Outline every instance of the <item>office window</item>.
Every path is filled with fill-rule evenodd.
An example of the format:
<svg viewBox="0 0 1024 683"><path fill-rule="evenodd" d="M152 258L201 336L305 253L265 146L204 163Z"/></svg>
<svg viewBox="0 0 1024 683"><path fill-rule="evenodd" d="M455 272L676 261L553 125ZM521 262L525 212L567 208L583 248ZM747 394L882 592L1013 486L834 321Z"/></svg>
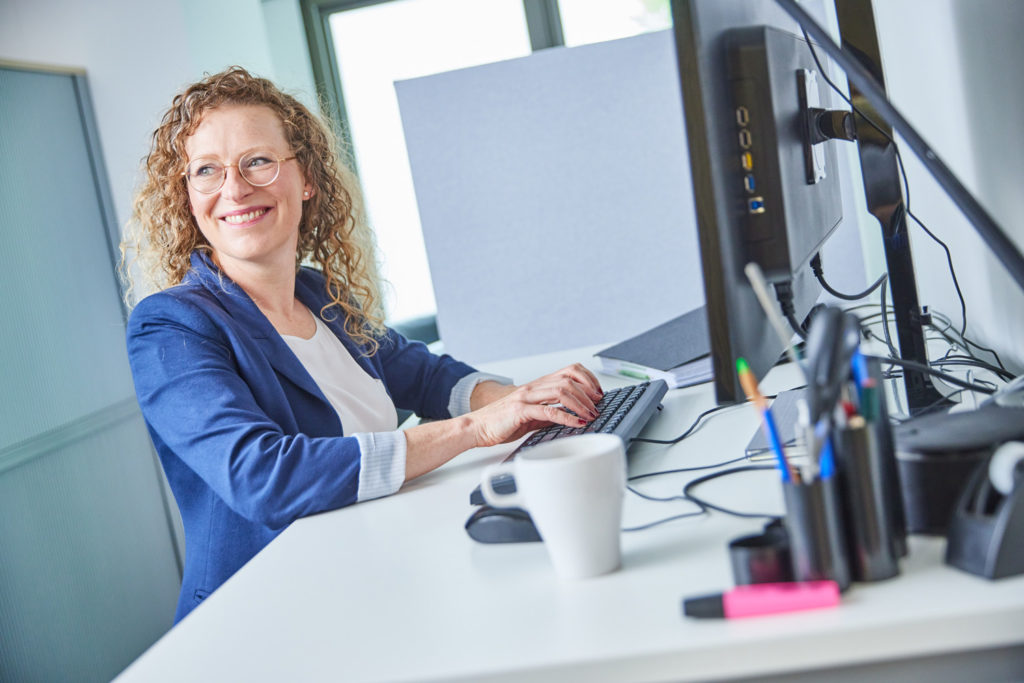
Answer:
<svg viewBox="0 0 1024 683"><path fill-rule="evenodd" d="M573 46L616 39L664 29L671 28L671 16L669 0L557 0L564 38L566 46Z"/></svg>
<svg viewBox="0 0 1024 683"><path fill-rule="evenodd" d="M331 13L328 22L344 98L345 113L371 224L376 232L383 277L392 285L385 288L386 314L392 322L436 313L430 277L393 82L530 54L530 43L522 0L397 0Z"/></svg>

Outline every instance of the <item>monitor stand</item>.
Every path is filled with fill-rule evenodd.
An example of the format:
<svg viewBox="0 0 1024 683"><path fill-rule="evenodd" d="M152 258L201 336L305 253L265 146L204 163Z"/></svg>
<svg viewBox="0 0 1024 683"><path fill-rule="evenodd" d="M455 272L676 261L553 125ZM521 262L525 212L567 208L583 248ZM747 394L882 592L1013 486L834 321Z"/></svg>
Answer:
<svg viewBox="0 0 1024 683"><path fill-rule="evenodd" d="M928 365L928 360L924 329L925 317L918 298L915 272L911 256L906 212L901 192L901 185L895 145L891 142L892 128L878 117L875 123L889 134L887 139L860 115L854 114L867 208L879 222L881 227L900 355L902 359ZM871 0L835 0L843 46L854 52L884 89L880 51ZM905 368L903 373L908 411L911 416L944 404L953 405L935 387L928 374ZM871 112L874 108L851 80L849 84L852 102L860 111Z"/></svg>

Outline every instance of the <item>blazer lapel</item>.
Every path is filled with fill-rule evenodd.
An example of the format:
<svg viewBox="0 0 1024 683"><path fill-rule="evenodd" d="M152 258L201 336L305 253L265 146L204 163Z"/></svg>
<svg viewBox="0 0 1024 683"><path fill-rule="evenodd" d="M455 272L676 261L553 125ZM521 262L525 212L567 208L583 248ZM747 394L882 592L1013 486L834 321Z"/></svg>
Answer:
<svg viewBox="0 0 1024 683"><path fill-rule="evenodd" d="M326 398L302 364L245 291L217 269L206 254L195 252L191 255L192 267L190 274L210 292L258 345L271 365L279 372L299 387L326 402Z"/></svg>

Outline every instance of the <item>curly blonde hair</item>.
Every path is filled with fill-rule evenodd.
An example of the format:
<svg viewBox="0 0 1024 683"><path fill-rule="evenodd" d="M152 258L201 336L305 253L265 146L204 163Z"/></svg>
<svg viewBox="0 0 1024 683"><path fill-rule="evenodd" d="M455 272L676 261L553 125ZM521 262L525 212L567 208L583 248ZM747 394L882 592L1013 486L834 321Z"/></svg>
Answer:
<svg viewBox="0 0 1024 683"><path fill-rule="evenodd" d="M308 262L324 273L329 303L321 309L321 315L331 315L336 306L344 315L346 332L373 355L385 330L371 233L365 219L358 183L352 170L338 158L339 143L330 126L268 80L254 76L242 67L234 66L191 85L176 96L152 137L151 148L143 163L145 179L134 200L133 214L121 245L122 273L128 283L126 298L129 306L133 305L134 285L131 270L137 268L148 286L158 291L180 284L189 270L192 251L213 251L192 216L184 172L187 159L185 142L196 130L206 112L222 105L260 105L272 109L283 123L285 137L315 192L305 201L299 228L296 267Z"/></svg>

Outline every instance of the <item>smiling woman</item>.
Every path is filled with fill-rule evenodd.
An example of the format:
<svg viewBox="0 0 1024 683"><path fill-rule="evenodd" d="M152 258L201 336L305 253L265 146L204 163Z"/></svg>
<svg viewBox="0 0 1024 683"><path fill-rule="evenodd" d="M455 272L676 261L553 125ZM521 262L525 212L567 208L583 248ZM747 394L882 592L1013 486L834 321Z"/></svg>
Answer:
<svg viewBox="0 0 1024 683"><path fill-rule="evenodd" d="M467 449L513 441L547 423L581 426L594 417L601 386L590 372L578 364L518 387L445 356L439 357L383 325L373 272L373 255L352 173L339 162L328 128L298 102L266 81L235 67L194 84L176 97L154 136L123 253L136 253L158 291L133 307L126 340L137 397L149 432L180 509L185 530L186 556L176 620L180 619L297 518L394 493L403 483L436 468ZM396 407L437 421L397 431Z"/></svg>
<svg viewBox="0 0 1024 683"><path fill-rule="evenodd" d="M217 217L203 214L215 210L235 216L219 222L235 223L255 208L243 202L278 197L291 212L280 224L294 223L296 247L290 254L292 268L307 258L322 272L332 293L330 305L344 312L346 330L359 343L370 343L384 330L377 284L373 275L372 239L365 221L357 182L352 171L336 158L337 138L330 128L295 99L279 91L273 84L236 67L198 82L177 96L153 137L153 146L145 165L145 181L136 198L134 215L122 245L123 265L133 256L133 268L142 273L144 289L161 290L181 283L191 267L192 253L210 254L217 261L211 236L219 234ZM252 163L251 152L264 149L278 161L278 173L268 183L247 181L238 167L243 159ZM296 178L306 197L288 196ZM219 179L215 187L196 177L210 175ZM130 307L138 291L131 285L127 290ZM244 261L234 263L245 270ZM123 269L131 284L130 271Z"/></svg>

